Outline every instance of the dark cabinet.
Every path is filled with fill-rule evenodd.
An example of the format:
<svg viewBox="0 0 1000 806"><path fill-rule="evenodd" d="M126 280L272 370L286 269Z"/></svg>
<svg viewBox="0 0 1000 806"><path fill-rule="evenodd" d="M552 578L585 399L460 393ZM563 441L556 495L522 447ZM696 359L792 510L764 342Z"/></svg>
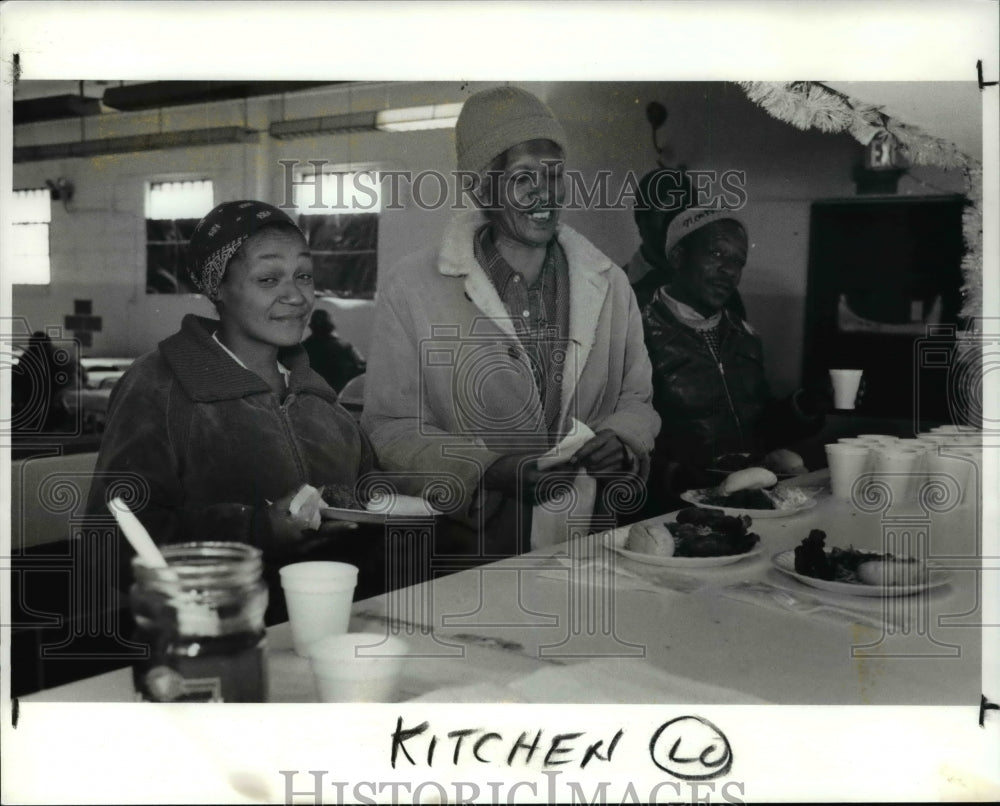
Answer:
<svg viewBox="0 0 1000 806"><path fill-rule="evenodd" d="M816 202L812 205L803 376L811 379L834 367L855 367L865 369L866 391L861 410L866 416L913 419L916 428L922 423L960 420L963 401L956 400L955 374L967 370L969 362L956 341L967 324L960 319L963 251L962 223L964 196L867 198Z"/></svg>

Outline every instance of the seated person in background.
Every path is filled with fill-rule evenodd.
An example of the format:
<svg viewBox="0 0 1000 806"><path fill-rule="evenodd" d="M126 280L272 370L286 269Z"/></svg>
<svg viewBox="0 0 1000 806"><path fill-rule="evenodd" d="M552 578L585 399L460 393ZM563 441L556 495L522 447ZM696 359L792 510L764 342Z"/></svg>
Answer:
<svg viewBox="0 0 1000 806"><path fill-rule="evenodd" d="M670 281L671 267L664 250L667 229L672 220L680 213L694 205L692 182L684 169L664 169L660 168L645 174L639 182L637 203L634 209L634 216L641 241L639 248L625 268L641 311L650 302L658 289ZM747 317L738 290L734 290L724 306L742 320Z"/></svg>
<svg viewBox="0 0 1000 806"><path fill-rule="evenodd" d="M746 230L737 216L728 210L690 209L677 216L669 226L664 245L672 271L669 283L659 289L643 313L646 343L653 366L654 404L663 421L654 452L649 492L652 500L672 499L688 488L709 486L704 471L716 457L744 451L758 456L816 432L823 425L824 393L800 390L785 400L772 399L765 376L761 340L747 322L724 307L738 286L747 257L748 244ZM770 463L776 472L791 471L797 457L787 451L779 451Z"/></svg>
<svg viewBox="0 0 1000 806"><path fill-rule="evenodd" d="M51 338L43 331L35 331L31 336L26 347L10 371L12 423L15 431L30 433L42 433L50 429L57 417L56 402L57 385L55 379L56 371Z"/></svg>
<svg viewBox="0 0 1000 806"><path fill-rule="evenodd" d="M34 331L30 337L27 346L11 370L11 429L17 434L42 434L52 432L74 434L80 425L80 417L76 409L79 405L79 392L86 384L86 372L79 362L79 345L64 340L57 349L49 335L42 331Z"/></svg>
<svg viewBox="0 0 1000 806"><path fill-rule="evenodd" d="M411 255L381 279L362 419L385 470L431 479L448 474L462 488L451 526L455 552L483 547L492 557L528 551L536 496L554 474L584 469L592 476L644 476L659 421L651 404L650 365L643 345L640 314L624 273L582 236L558 221L566 190L563 169L565 134L549 108L537 97L516 87L498 87L472 95L464 104L456 128L457 168L478 174L477 209L460 214L449 223L442 241ZM576 419L596 433L558 468L540 469L535 461L569 433Z"/></svg>
<svg viewBox="0 0 1000 806"><path fill-rule="evenodd" d="M308 355L310 366L328 382L331 387L339 393L349 381L365 371L365 361L353 346L336 335L335 325L329 313L323 309L313 310L309 323L311 334L301 343Z"/></svg>
<svg viewBox="0 0 1000 806"><path fill-rule="evenodd" d="M263 549L270 592L269 623L284 617L277 568L298 559L349 559L359 533L325 521L318 532L288 511L291 499L305 482L318 488L333 483L352 485L375 465L371 445L325 381L311 369L299 341L314 303L312 262L306 240L294 222L283 211L259 201L233 201L219 204L198 224L189 244L194 284L215 304L219 319L186 315L179 331L134 363L114 387L88 505L90 515L107 517L106 497L133 489L132 503L137 515L157 543L216 540L244 542ZM124 566L134 554L128 546L120 548ZM123 566L125 584L132 576ZM342 539L330 541L338 529Z"/></svg>

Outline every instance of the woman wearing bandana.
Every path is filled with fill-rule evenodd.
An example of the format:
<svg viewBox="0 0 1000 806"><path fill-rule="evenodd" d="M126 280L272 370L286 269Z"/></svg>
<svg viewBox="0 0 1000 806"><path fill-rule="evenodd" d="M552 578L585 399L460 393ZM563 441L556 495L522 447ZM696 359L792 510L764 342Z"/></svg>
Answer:
<svg viewBox="0 0 1000 806"><path fill-rule="evenodd" d="M134 363L114 388L88 506L92 515L107 515L106 498L124 492L156 543L216 540L240 541L262 548L273 599L280 598L280 585L275 584L277 566L325 552L350 561L351 539L331 539L342 524L324 522L318 533L289 512L290 501L304 483L319 487L328 484L352 485L375 465L370 444L327 383L309 367L308 357L299 344L314 305L312 262L306 239L295 223L281 210L256 200L220 203L199 223L190 241L191 273L196 286L216 307L218 319L186 315L179 331Z"/></svg>

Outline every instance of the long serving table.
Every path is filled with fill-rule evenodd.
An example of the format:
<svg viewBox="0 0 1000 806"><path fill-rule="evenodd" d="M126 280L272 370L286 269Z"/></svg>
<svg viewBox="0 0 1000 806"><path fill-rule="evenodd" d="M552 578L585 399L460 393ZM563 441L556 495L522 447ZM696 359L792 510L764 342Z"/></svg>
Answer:
<svg viewBox="0 0 1000 806"><path fill-rule="evenodd" d="M963 504L935 513L915 505L899 510L865 512L821 492L814 508L789 517L755 520L751 528L761 536L762 552L730 565L693 569L657 567L623 558L605 548L602 534L588 535L553 547L456 573L355 603L349 630L391 633L406 639L410 649L396 699L433 701L624 702L719 702L730 703L978 705L981 690L980 529L975 489L968 490ZM842 595L804 586L773 568L771 555L797 546L812 528L826 531L828 544L879 551L901 537L923 543L931 561L949 571L950 583L918 595L885 600ZM315 702L316 693L307 661L293 654L288 624L268 629L270 702ZM24 697L30 701L120 702L134 699L130 669L122 669Z"/></svg>

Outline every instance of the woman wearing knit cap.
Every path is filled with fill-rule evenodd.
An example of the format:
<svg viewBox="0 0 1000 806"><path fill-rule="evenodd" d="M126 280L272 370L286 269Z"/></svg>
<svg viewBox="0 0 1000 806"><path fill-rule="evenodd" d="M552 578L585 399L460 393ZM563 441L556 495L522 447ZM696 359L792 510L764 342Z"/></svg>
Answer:
<svg viewBox="0 0 1000 806"><path fill-rule="evenodd" d="M90 496L89 512L106 517L106 496L125 484L135 489L135 512L157 543L230 539L263 548L272 595L271 620L281 616L281 595L275 572L279 565L318 550L338 527L324 522L321 533L289 511L291 499L302 485L352 484L374 466L372 449L350 414L337 403L336 393L311 368L299 343L314 304L312 262L306 240L296 224L281 210L256 200L220 203L199 223L189 243L193 282L215 305L219 319L186 315L179 331L134 363L114 388Z"/></svg>
<svg viewBox="0 0 1000 806"><path fill-rule="evenodd" d="M800 390L785 400L772 399L764 373L762 340L744 319L726 307L740 282L748 251L746 228L736 213L730 210L689 208L678 215L668 226L664 248L670 268L668 283L658 289L643 313L646 343L653 366L654 403L663 423L656 442L649 485L651 498L666 503L685 490L710 483L704 471L717 457L732 453L747 453L759 456L814 433L822 427L825 392ZM785 449L764 457L764 462L778 472L800 472L802 459Z"/></svg>
<svg viewBox="0 0 1000 806"><path fill-rule="evenodd" d="M447 227L441 243L416 251L380 278L375 330L379 335L369 355L363 422L384 469L410 475L415 488L435 479L448 480L458 495L449 549L494 557L529 549L534 505L546 497L553 475L573 476L583 469L591 476L644 475L659 420L651 406L650 364L642 343L640 314L624 273L583 237L559 221L564 195L563 163L567 138L549 108L532 94L516 87L498 87L473 95L465 102L456 127L457 167L478 177L475 191L478 208L458 215ZM555 467L542 469L536 461L569 434L580 440Z"/></svg>

